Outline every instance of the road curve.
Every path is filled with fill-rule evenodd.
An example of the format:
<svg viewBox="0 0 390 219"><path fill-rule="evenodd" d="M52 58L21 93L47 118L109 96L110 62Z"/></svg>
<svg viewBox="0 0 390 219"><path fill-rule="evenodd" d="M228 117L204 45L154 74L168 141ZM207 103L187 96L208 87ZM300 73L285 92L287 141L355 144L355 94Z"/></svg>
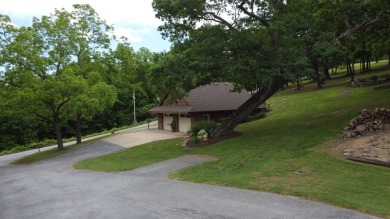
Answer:
<svg viewBox="0 0 390 219"><path fill-rule="evenodd" d="M324 218L356 218L367 219L377 217L320 203L275 194L217 186L170 180L166 178L167 174L181 169L210 161L206 158L194 156L184 156L130 171L115 173L110 173L74 170L70 165L75 162L124 149L124 147L105 141L98 141L82 147L73 149L60 156L30 165L22 166L0 166L0 218L109 218L201 218Z"/></svg>

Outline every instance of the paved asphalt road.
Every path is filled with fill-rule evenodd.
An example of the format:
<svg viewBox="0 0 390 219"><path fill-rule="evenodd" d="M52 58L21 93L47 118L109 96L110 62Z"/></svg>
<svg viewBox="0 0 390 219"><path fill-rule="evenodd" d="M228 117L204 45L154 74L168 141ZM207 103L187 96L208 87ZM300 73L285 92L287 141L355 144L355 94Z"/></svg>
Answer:
<svg viewBox="0 0 390 219"><path fill-rule="evenodd" d="M170 180L166 179L167 174L183 168L207 162L206 158L191 156L184 156L131 171L116 173L108 173L76 170L71 168L72 163L89 158L123 149L123 147L104 141L98 141L88 145L70 150L66 154L30 165L24 166L0 166L0 219L67 218L159 218L179 219L188 218L308 218L375 218L369 215L359 213L345 209L291 197L240 189Z"/></svg>

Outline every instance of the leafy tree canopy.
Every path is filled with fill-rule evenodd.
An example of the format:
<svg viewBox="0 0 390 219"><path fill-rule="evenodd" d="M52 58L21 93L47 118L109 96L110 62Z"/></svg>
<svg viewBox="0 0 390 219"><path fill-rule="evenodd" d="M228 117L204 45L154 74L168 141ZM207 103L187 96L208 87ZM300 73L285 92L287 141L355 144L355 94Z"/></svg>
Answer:
<svg viewBox="0 0 390 219"><path fill-rule="evenodd" d="M272 95L288 81L293 81L297 78L315 73L319 82L318 69L319 64L329 65L335 61L330 58L343 53L342 48L349 37L356 32L381 22L388 17L389 7L378 9L384 5L378 0L364 1L326 1L318 0L314 1L302 0L285 1L265 0L258 1L242 0L221 0L199 1L171 0L154 0L152 4L156 12L156 16L165 23L158 28L164 37L170 39L174 44L174 48L165 58L164 62L155 69L156 73L167 79L162 84L168 90L189 89L202 84L209 83L214 80L227 80L235 83L237 89L244 88L256 92L230 119L225 121L216 131L216 135L223 135L231 133L234 127L258 106ZM324 37L332 33L332 38ZM369 10L364 11L367 6Z"/></svg>

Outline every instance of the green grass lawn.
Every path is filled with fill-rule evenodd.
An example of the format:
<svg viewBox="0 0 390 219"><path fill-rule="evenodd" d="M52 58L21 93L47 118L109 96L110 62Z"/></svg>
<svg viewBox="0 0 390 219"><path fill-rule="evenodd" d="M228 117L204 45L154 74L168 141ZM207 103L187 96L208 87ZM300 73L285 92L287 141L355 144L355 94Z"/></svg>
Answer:
<svg viewBox="0 0 390 219"><path fill-rule="evenodd" d="M272 111L267 118L242 124L236 128L245 135L208 146L187 149L180 145L182 140L178 139L156 142L133 148L110 155L77 163L75 168L108 171L121 171L135 168L186 154L200 154L214 157L218 160L173 173L170 177L182 180L272 192L302 197L332 204L390 218L390 169L376 166L351 162L331 153L328 148L330 140L340 137L341 131L347 122L358 115L359 111L364 108L372 109L376 107L390 108L389 89L375 90L371 87L355 88L348 86L349 78L338 76L328 82L323 89L315 90L315 85L309 84L305 86L303 91L293 92L288 89L279 92L270 99ZM390 67L385 67L361 76L390 74Z"/></svg>
<svg viewBox="0 0 390 219"><path fill-rule="evenodd" d="M181 146L183 142L182 138L178 139L172 139L168 140L149 143L141 146L134 147L130 149L124 150L108 155L79 162L73 166L77 169L84 169L97 171L116 172L129 170L134 169L138 167L144 166L169 159L177 157L191 152L191 150Z"/></svg>

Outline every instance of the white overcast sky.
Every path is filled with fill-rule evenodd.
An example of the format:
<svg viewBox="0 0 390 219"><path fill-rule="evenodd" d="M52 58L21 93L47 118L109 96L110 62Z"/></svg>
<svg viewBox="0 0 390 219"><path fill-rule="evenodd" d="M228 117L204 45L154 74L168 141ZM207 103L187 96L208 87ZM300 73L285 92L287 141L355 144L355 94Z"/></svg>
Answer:
<svg viewBox="0 0 390 219"><path fill-rule="evenodd" d="M55 8L59 9L64 8L70 11L73 4L90 4L96 11L99 15L101 19L106 20L108 24L114 24L115 34L117 37L123 36L127 37L130 42L132 47L137 50L141 47L145 47L154 52L168 51L170 47L170 42L162 39L160 34L157 30L157 28L162 22L155 18L154 12L152 6L151 7L152 0L71 0L0 0L0 14L4 14L9 16L14 24L18 26L30 26L32 22L32 18L35 17L41 18L42 15L49 15L50 13L54 13Z"/></svg>

